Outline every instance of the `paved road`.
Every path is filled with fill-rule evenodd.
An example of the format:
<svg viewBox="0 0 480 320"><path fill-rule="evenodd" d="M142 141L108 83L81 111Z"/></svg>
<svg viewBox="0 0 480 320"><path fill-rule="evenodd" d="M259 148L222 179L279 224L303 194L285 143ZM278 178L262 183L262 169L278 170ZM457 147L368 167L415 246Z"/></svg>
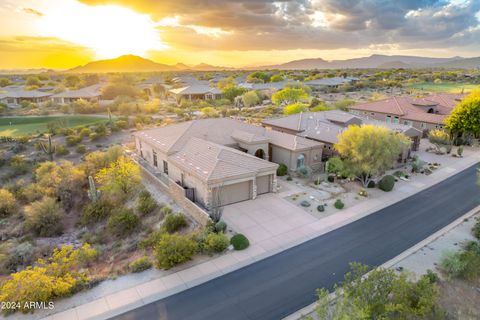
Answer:
<svg viewBox="0 0 480 320"><path fill-rule="evenodd" d="M206 319L210 320L217 319L279 319L294 312L315 301L315 289L321 287L332 288L334 284L343 279L343 275L348 269L349 262L356 261L373 266L382 264L429 236L480 204L480 190L476 184L476 168L472 167L440 183L411 197L350 224L278 254L198 286L123 314L115 318L123 320L139 319Z"/></svg>

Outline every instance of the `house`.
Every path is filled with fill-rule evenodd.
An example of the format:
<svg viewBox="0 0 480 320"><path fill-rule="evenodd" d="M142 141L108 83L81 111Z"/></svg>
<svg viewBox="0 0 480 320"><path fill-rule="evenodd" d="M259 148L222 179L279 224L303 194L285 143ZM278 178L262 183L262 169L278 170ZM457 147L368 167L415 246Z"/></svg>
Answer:
<svg viewBox="0 0 480 320"><path fill-rule="evenodd" d="M172 89L169 90L169 94L175 97L176 101L178 102L182 100L190 100L188 101L197 100L214 100L222 98L222 91L216 88L201 84L199 85L191 85L184 87Z"/></svg>
<svg viewBox="0 0 480 320"><path fill-rule="evenodd" d="M429 130L443 128L445 119L459 102L466 96L462 94L450 94L442 93L428 96L424 98L417 98L406 96L399 97L393 96L387 99L371 102L355 105L350 107L350 111L354 114L388 123L409 125L422 131L426 134Z"/></svg>
<svg viewBox="0 0 480 320"><path fill-rule="evenodd" d="M6 92L0 94L0 102L5 104L10 107L13 108L20 106L22 102L39 103L48 101L52 93L39 91L40 90L26 90L20 86L8 86L1 89Z"/></svg>
<svg viewBox="0 0 480 320"><path fill-rule="evenodd" d="M333 77L331 78L324 78L307 81L304 82L304 84L309 86L313 88L313 89L334 88L338 88L340 85L352 83L358 81L358 78L352 77Z"/></svg>
<svg viewBox="0 0 480 320"><path fill-rule="evenodd" d="M353 114L336 110L319 112L310 112L295 114L290 116L274 119L263 120L262 125L273 130L299 136L311 140L320 142L324 145L323 160L326 160L335 154L334 146L338 141L338 135L351 125L373 124L374 125L386 127L396 132L400 132L411 138L412 142L411 148L402 156L401 160L404 161L409 156L409 152L418 150L422 133L421 131L410 126L399 124L381 122L376 120L360 117Z"/></svg>
<svg viewBox="0 0 480 320"><path fill-rule="evenodd" d="M272 131L260 126L255 126L229 118L218 119L201 119L138 132L134 133L137 154L148 163L150 168L163 177L183 187L187 198L209 210L212 206L225 205L251 199L255 199L257 195L276 191L276 172L279 162L284 164L293 171L300 166L308 165L314 168L322 168L321 163L323 144L293 135Z"/></svg>
<svg viewBox="0 0 480 320"><path fill-rule="evenodd" d="M70 90L55 94L51 96L52 102L62 105L68 104L80 100L85 100L91 102L98 102L100 99L102 94L101 93L102 84L97 84L75 90Z"/></svg>

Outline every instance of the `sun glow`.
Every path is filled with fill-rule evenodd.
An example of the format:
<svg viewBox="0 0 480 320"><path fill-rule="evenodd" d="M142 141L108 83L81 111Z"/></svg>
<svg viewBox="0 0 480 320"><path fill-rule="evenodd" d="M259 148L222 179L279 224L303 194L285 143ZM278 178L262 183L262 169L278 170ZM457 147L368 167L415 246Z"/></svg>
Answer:
<svg viewBox="0 0 480 320"><path fill-rule="evenodd" d="M162 43L154 23L148 15L140 14L123 7L108 5L90 7L73 1L65 1L62 6L55 8L45 14L40 20L39 28L43 36L56 37L93 49L98 58L113 58L125 54L143 55L150 50L161 50L169 47Z"/></svg>

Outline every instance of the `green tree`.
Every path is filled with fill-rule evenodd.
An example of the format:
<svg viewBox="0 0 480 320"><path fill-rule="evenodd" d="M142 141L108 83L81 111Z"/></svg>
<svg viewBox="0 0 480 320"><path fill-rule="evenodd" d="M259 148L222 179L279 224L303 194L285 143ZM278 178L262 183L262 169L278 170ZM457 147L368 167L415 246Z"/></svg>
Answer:
<svg viewBox="0 0 480 320"><path fill-rule="evenodd" d="M0 80L0 87L5 87L12 84L12 83L9 78L3 77L1 77Z"/></svg>
<svg viewBox="0 0 480 320"><path fill-rule="evenodd" d="M283 112L285 115L289 115L296 114L302 112L306 112L308 111L308 107L306 104L300 103L292 103L294 104L290 104L284 107Z"/></svg>
<svg viewBox="0 0 480 320"><path fill-rule="evenodd" d="M366 187L371 180L376 177L383 174L387 169L391 168L394 162L403 151L410 146L411 140L403 134L394 132L387 128L373 125L365 125L359 126L353 125L350 126L338 136L338 142L334 147L339 153L343 160L345 170L349 173L353 175Z"/></svg>
<svg viewBox="0 0 480 320"><path fill-rule="evenodd" d="M283 75L281 74L274 74L276 75L272 75L270 79L269 78L270 82L280 82L284 80Z"/></svg>
<svg viewBox="0 0 480 320"><path fill-rule="evenodd" d="M331 320L356 319L408 319L427 318L432 315L439 295L439 290L437 286L428 276L424 276L418 281L410 281L405 273L396 274L394 270L381 268L373 269L365 278L364 276L368 271L368 267L357 263L352 263L350 272L345 275L345 279L340 286L335 286L335 297L330 296L327 290L321 289L317 291L319 300L316 309L319 319L328 319L327 315L331 313Z"/></svg>
<svg viewBox="0 0 480 320"><path fill-rule="evenodd" d="M266 83L270 81L270 76L266 73L262 71L255 71L247 76L246 81L250 83Z"/></svg>
<svg viewBox="0 0 480 320"><path fill-rule="evenodd" d="M235 98L235 97L240 96L246 92L247 90L241 87L235 86L230 86L223 88L222 91L224 98L228 99L229 101L233 103Z"/></svg>
<svg viewBox="0 0 480 320"><path fill-rule="evenodd" d="M37 76L28 76L26 80L26 85L29 86L39 86L42 84Z"/></svg>
<svg viewBox="0 0 480 320"><path fill-rule="evenodd" d="M355 101L348 99L342 99L344 100L339 100L335 102L335 108L345 111L348 111L348 108L354 104L355 104Z"/></svg>
<svg viewBox="0 0 480 320"><path fill-rule="evenodd" d="M310 97L307 91L303 88L297 88L288 87L276 92L272 96L272 102L276 105L286 104L290 104L300 102L304 103L308 101Z"/></svg>
<svg viewBox="0 0 480 320"><path fill-rule="evenodd" d="M454 109L449 116L445 119L446 128L455 133L463 133L468 135L472 135L476 137L480 136L480 91L475 91L462 100Z"/></svg>
<svg viewBox="0 0 480 320"><path fill-rule="evenodd" d="M101 169L95 176L98 182L102 185L101 190L113 194L120 192L125 196L131 193L140 183L141 179L139 166L124 156L120 156L118 160L112 163L107 167Z"/></svg>
<svg viewBox="0 0 480 320"><path fill-rule="evenodd" d="M74 75L70 74L65 77L65 86L74 89L72 88L76 88L79 85L81 80L79 76L78 75Z"/></svg>
<svg viewBox="0 0 480 320"><path fill-rule="evenodd" d="M241 98L244 106L248 108L258 104L260 101L260 99L256 91L252 90L253 91L249 91L243 94Z"/></svg>

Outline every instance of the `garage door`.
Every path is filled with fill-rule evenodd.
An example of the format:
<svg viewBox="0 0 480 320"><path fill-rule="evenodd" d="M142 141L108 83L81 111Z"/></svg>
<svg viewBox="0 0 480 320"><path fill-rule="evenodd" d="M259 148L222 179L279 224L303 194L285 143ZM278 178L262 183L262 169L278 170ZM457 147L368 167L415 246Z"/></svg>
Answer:
<svg viewBox="0 0 480 320"><path fill-rule="evenodd" d="M249 200L250 198L250 181L244 181L246 182L239 183L223 186L220 194L221 204L224 205L230 204L242 201Z"/></svg>
<svg viewBox="0 0 480 320"><path fill-rule="evenodd" d="M270 192L270 175L267 175L263 176L257 177L256 181L257 189L257 193L258 195Z"/></svg>

